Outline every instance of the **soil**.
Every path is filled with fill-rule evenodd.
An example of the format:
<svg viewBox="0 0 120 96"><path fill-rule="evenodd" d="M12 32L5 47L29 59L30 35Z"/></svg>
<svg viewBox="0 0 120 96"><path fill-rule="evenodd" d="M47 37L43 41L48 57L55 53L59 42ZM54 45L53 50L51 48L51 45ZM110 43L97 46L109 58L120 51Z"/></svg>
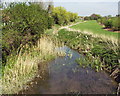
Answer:
<svg viewBox="0 0 120 96"><path fill-rule="evenodd" d="M105 30L110 31L116 33L120 33L120 31L115 31L111 28L102 28Z"/></svg>

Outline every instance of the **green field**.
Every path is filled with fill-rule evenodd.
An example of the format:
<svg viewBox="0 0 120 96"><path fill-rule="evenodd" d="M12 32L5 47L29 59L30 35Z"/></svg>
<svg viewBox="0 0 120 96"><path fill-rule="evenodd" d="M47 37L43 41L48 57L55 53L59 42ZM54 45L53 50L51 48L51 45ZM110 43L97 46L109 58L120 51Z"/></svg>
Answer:
<svg viewBox="0 0 120 96"><path fill-rule="evenodd" d="M118 38L118 35L120 35L120 33L117 33L104 30L102 26L97 23L96 21L92 20L93 21L89 21L82 23L80 23L71 27L71 28L83 31L94 32L92 33L97 34L100 35L98 34L108 36L112 37L110 36L117 38Z"/></svg>

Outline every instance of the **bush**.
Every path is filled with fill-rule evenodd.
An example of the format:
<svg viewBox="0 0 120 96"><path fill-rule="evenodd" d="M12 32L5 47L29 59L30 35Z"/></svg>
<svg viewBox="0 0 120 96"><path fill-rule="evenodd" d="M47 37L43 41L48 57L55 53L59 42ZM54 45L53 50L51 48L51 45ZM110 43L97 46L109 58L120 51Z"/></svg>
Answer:
<svg viewBox="0 0 120 96"><path fill-rule="evenodd" d="M115 30L120 30L120 17L117 17L112 19L112 23L113 27L111 27Z"/></svg>
<svg viewBox="0 0 120 96"><path fill-rule="evenodd" d="M119 59L118 54L116 54L113 50L108 48L105 46L99 45L95 45L97 46L93 46L95 47L91 49L91 52L93 56L97 56L98 58L98 55L103 63L104 61L105 66L106 66L112 69L114 67L118 65L118 57Z"/></svg>
<svg viewBox="0 0 120 96"><path fill-rule="evenodd" d="M112 17L108 16L110 17L102 17L102 18L97 20L98 22L105 25L105 28L111 28L115 31L119 31L120 29L120 17Z"/></svg>
<svg viewBox="0 0 120 96"><path fill-rule="evenodd" d="M3 62L5 62L5 59L7 55L11 54L12 50L17 50L17 49L21 44L24 45L27 43L31 44L31 43L35 44L35 43L40 37L40 35L44 33L44 29L45 30L52 27L53 23L53 21L52 17L50 17L46 10L42 10L44 9L37 4L32 4L28 5L25 3L20 3L16 4L11 4L13 5L3 10L3 16L2 20L5 25L3 27L3 42L2 48L3 52Z"/></svg>
<svg viewBox="0 0 120 96"><path fill-rule="evenodd" d="M48 29L52 28L53 24L54 26L54 21L53 17L49 17L48 20Z"/></svg>
<svg viewBox="0 0 120 96"><path fill-rule="evenodd" d="M103 21L103 25L104 24L106 28L112 28L113 24L112 26L112 20L110 19Z"/></svg>

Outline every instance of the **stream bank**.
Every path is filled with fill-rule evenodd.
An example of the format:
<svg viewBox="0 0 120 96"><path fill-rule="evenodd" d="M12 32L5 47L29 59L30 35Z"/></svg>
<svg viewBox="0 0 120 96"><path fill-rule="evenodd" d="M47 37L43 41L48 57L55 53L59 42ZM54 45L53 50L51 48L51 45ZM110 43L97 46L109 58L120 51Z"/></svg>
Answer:
<svg viewBox="0 0 120 96"><path fill-rule="evenodd" d="M117 85L115 81L111 78L110 77L105 71L97 72L90 68L89 67L85 68L80 67L78 63L77 64L76 59L81 58L81 59L85 57L84 56L79 54L77 51L73 50L66 46L65 46L63 47L58 48L58 50L62 50L67 54L64 56L55 58L55 59L51 61L44 64L45 67L44 74L43 76L40 76L39 72L41 73L40 65L39 67L39 71L37 75L35 79L29 83L27 88L25 89L18 93L20 94L73 94L95 94L115 94L116 92Z"/></svg>

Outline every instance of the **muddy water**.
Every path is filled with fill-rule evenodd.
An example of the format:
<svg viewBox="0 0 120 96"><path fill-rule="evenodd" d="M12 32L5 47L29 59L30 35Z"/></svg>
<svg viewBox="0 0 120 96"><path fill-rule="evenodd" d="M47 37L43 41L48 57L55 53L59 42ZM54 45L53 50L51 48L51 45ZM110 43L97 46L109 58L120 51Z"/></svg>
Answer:
<svg viewBox="0 0 120 96"><path fill-rule="evenodd" d="M47 68L45 69L47 69L44 75L44 77L39 76L34 79L26 90L20 92L20 93L27 94L67 94L71 93L88 94L112 94L116 92L116 84L104 71L100 72L96 72L90 68L82 68L77 64L75 60L78 58L83 58L79 53L65 46L57 50L62 50L66 52L66 56L62 57L58 57L52 61L46 64Z"/></svg>

